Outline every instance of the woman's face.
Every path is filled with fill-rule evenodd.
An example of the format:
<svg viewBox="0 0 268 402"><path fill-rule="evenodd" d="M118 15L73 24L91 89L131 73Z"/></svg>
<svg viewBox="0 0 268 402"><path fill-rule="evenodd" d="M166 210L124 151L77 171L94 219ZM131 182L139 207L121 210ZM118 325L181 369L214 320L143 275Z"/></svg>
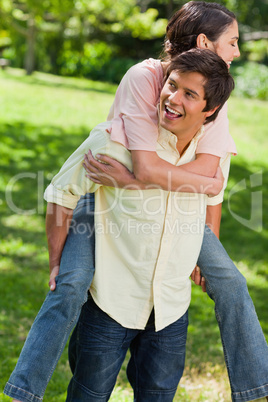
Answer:
<svg viewBox="0 0 268 402"><path fill-rule="evenodd" d="M229 68L233 59L240 56L240 53L238 45L239 34L238 29L238 25L235 19L232 24L226 29L216 42L208 41L208 48L213 51L221 57L227 64Z"/></svg>

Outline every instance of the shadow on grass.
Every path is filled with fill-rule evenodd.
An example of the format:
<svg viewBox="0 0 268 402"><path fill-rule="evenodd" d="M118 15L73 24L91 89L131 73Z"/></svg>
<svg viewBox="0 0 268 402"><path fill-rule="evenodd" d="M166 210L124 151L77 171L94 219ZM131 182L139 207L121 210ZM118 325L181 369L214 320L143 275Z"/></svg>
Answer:
<svg viewBox="0 0 268 402"><path fill-rule="evenodd" d="M13 213L7 206L6 202L8 202L10 207L14 207L16 211L21 210L30 211L37 208L37 203L43 203L42 198L43 192L53 176L59 169L68 156L83 142L88 135L90 129L82 127L69 132L54 126L45 126L37 127L23 123L18 123L13 125L0 125L0 135L1 141L0 158L1 184L0 182L1 199L6 201L1 206L1 210L5 209L5 214Z"/></svg>

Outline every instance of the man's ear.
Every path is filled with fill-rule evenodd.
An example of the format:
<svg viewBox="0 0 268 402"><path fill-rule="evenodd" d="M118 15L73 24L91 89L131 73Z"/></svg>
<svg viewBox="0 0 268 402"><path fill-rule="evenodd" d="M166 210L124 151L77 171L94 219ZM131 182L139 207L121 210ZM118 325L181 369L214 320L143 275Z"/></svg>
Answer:
<svg viewBox="0 0 268 402"><path fill-rule="evenodd" d="M214 114L215 112L219 107L220 106L216 106L215 108L209 111L205 112L205 117L206 119Z"/></svg>
<svg viewBox="0 0 268 402"><path fill-rule="evenodd" d="M199 34L196 41L197 45L198 48L203 49L210 49L211 43L211 41L209 41L206 35L202 33L200 34Z"/></svg>

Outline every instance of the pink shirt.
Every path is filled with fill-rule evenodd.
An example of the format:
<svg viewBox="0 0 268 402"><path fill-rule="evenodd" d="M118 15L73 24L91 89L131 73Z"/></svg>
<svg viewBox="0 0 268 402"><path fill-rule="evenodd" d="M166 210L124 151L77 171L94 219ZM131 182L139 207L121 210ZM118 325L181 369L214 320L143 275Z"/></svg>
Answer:
<svg viewBox="0 0 268 402"><path fill-rule="evenodd" d="M156 60L150 58L131 67L124 76L117 90L114 102L111 108L107 119L112 121L110 130L112 140L120 143L130 150L138 150L155 151L158 134L158 126L157 105L159 101L160 93L163 86L163 71L160 60ZM229 124L227 114L227 102L221 110L214 122L205 125L205 132L198 144L196 153L205 153L212 154L216 156L224 157L228 151L233 154L237 153L235 144L229 132Z"/></svg>

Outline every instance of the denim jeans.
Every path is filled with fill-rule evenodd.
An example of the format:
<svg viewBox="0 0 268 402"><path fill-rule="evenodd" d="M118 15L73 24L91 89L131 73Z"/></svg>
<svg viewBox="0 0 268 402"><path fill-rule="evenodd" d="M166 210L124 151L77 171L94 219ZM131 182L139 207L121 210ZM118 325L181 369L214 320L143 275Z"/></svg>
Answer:
<svg viewBox="0 0 268 402"><path fill-rule="evenodd" d="M96 305L90 296L88 302L83 306L80 318L69 345L69 360L73 375L68 388L66 402L101 402L108 401L116 382L117 377L129 347L131 354L127 369L127 375L134 391L134 400L141 402L172 402L179 382L184 370L185 355L188 321L188 316L187 312L178 320L162 330L155 333L154 320L153 311L144 330L139 330L124 328L100 309Z"/></svg>
<svg viewBox="0 0 268 402"><path fill-rule="evenodd" d="M4 390L6 394L23 402L41 402L47 385L70 334L79 316L83 304L87 298L87 292L93 276L94 266L94 237L90 231L94 224L93 215L88 213L88 210L94 211L94 196L88 195L80 199L74 214L74 229L70 231L63 253L56 291L49 293L30 331L16 366ZM244 277L240 274L217 238L210 230L206 227L203 243L198 262L206 281L208 294L215 301L215 310L220 329L225 359L230 381L233 402L244 402L268 395L268 348L251 300Z"/></svg>

